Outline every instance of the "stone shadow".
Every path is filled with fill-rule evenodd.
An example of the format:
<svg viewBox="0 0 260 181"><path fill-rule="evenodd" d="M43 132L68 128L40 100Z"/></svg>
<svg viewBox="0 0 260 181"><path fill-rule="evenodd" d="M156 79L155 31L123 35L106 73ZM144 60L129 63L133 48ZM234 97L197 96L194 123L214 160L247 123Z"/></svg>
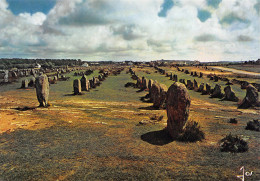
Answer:
<svg viewBox="0 0 260 181"><path fill-rule="evenodd" d="M149 144L161 146L165 145L174 141L167 131L168 130L164 129L162 130L149 132L142 135L141 134L141 139L146 142L151 143Z"/></svg>

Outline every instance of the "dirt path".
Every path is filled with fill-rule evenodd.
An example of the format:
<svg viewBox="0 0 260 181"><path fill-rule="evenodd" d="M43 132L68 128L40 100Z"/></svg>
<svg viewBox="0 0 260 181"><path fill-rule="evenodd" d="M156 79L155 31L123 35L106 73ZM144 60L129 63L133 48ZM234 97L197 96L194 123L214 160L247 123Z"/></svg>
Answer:
<svg viewBox="0 0 260 181"><path fill-rule="evenodd" d="M246 75L254 76L258 78L260 78L260 73L251 72L240 70L235 69L231 68L217 67L212 67L212 68L226 71L230 71L234 73Z"/></svg>

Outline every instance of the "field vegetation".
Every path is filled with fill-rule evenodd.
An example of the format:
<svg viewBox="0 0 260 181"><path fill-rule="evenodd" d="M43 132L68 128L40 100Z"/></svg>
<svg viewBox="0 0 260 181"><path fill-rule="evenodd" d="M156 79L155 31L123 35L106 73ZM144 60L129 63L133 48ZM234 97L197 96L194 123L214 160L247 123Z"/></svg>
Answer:
<svg viewBox="0 0 260 181"><path fill-rule="evenodd" d="M180 140L172 140L164 130L167 123L167 117L166 110L156 110L151 108L152 103L146 102L140 99L149 92L130 87L123 86L129 82L136 83L128 72L127 66L122 73L116 76L111 75L99 86L79 96L72 96L74 78L75 80L81 76L73 76L74 72L65 75L71 78L67 81L60 81L50 86L50 94L49 101L51 106L47 108L39 108L36 96L35 89L19 89L22 79L17 82L1 87L0 101L0 180L145 180L233 180L239 180L236 176L241 174L240 168L244 166L247 171L253 171L253 176L245 178L248 181L260 180L259 153L260 136L258 131L245 130L248 121L259 119L260 111L256 109L237 109L237 102L223 101L189 89L189 93L191 98L190 119L197 122L205 135L205 139L198 142L184 142ZM220 140L231 133L247 141L248 145L248 151L239 153L221 152ZM151 67L136 67L132 69L139 76L155 80L169 87L174 82ZM166 71L178 75L178 79L194 80L194 77L178 71L173 67L163 67ZM241 89L239 85L235 84L231 87L241 101L245 96L247 91ZM216 83L205 76L201 78L195 77L198 83L209 83L213 88ZM150 120L154 117L164 116L161 121L140 125L139 122L143 120ZM229 123L230 118L236 118L237 124ZM202 71L202 69L192 67L188 68L184 69ZM97 69L88 78L99 75ZM218 83L224 88L226 82L220 81ZM260 82L255 79L246 79L251 82ZM215 73L232 75L218 71Z"/></svg>

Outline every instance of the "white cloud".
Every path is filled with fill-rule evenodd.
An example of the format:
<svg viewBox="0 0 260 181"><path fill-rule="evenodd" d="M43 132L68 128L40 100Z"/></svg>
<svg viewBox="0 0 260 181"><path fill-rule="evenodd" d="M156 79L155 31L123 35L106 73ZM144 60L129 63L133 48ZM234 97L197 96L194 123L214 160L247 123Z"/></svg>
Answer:
<svg viewBox="0 0 260 181"><path fill-rule="evenodd" d="M46 19L46 15L40 12L37 12L37 13L30 15L32 14L27 13L23 13L19 14L20 17L24 19L30 24L37 25L42 25L43 23Z"/></svg>
<svg viewBox="0 0 260 181"><path fill-rule="evenodd" d="M197 59L205 61L214 60L229 60L254 59L259 58L259 40L260 42L259 15L255 9L256 0L222 0L217 9L208 6L205 0L176 0L174 7L169 10L166 18L158 17L158 13L163 0L152 1L150 0L127 0L123 1L111 0L58 0L57 3L47 15L40 12L33 14L23 13L16 16L8 9L8 5L5 0L0 0L0 41L1 51L12 56L13 52L29 57L68 58L78 58L95 60L132 59L141 59L145 60L162 59ZM204 9L210 12L211 16L205 22L201 22L197 17L198 9ZM232 23L225 25L220 21L227 16L230 16L224 21ZM239 20L233 22L230 17ZM247 22L243 24L243 19Z"/></svg>

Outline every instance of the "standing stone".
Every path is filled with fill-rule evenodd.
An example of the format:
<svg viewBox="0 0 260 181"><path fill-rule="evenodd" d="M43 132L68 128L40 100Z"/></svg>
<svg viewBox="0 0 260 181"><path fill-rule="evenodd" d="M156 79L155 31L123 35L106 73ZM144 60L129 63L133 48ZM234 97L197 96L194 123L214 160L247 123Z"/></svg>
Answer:
<svg viewBox="0 0 260 181"><path fill-rule="evenodd" d="M160 90L159 99L159 103L160 103L158 108L166 108L166 98L168 89L166 85L164 84L160 84Z"/></svg>
<svg viewBox="0 0 260 181"><path fill-rule="evenodd" d="M81 94L81 83L79 79L75 79L73 83L74 93L74 95L78 95Z"/></svg>
<svg viewBox="0 0 260 181"><path fill-rule="evenodd" d="M148 88L148 80L145 78L143 78L142 81L142 88L140 89L144 90Z"/></svg>
<svg viewBox="0 0 260 181"><path fill-rule="evenodd" d="M9 72L10 71L6 70L4 72L4 82L8 82Z"/></svg>
<svg viewBox="0 0 260 181"><path fill-rule="evenodd" d="M28 86L33 87L35 87L35 80L36 80L33 76L30 80L29 84L28 85Z"/></svg>
<svg viewBox="0 0 260 181"><path fill-rule="evenodd" d="M142 79L139 77L137 79L137 83L136 84L137 88L141 88L142 83Z"/></svg>
<svg viewBox="0 0 260 181"><path fill-rule="evenodd" d="M249 84L249 82L245 81L241 81L240 85L241 83L241 89L246 89Z"/></svg>
<svg viewBox="0 0 260 181"><path fill-rule="evenodd" d="M196 80L194 78L194 90L197 91L198 89L198 84Z"/></svg>
<svg viewBox="0 0 260 181"><path fill-rule="evenodd" d="M238 108L242 109L246 109L251 107L260 106L259 100L259 96L256 88L250 84L247 86L247 90L246 95L242 102L239 104Z"/></svg>
<svg viewBox="0 0 260 181"><path fill-rule="evenodd" d="M18 77L16 72L12 71L11 74L12 74L12 78L17 78Z"/></svg>
<svg viewBox="0 0 260 181"><path fill-rule="evenodd" d="M205 90L201 93L204 95L209 95L211 92L211 87L207 82L206 85L206 90Z"/></svg>
<svg viewBox="0 0 260 181"><path fill-rule="evenodd" d="M93 80L95 87L100 85L100 82L98 78L97 77L93 77Z"/></svg>
<svg viewBox="0 0 260 181"><path fill-rule="evenodd" d="M167 93L166 104L168 120L167 121L167 129L172 138L176 139L181 132L182 132L185 125L188 119L189 115L189 109L191 101L190 97L186 88L183 84L176 82L170 86Z"/></svg>
<svg viewBox="0 0 260 181"><path fill-rule="evenodd" d="M173 80L173 74L171 72L170 76L170 80Z"/></svg>
<svg viewBox="0 0 260 181"><path fill-rule="evenodd" d="M27 79L23 80L22 79L22 83L21 88L28 88L28 85L29 83Z"/></svg>
<svg viewBox="0 0 260 181"><path fill-rule="evenodd" d="M199 77L202 78L203 77L203 73L201 71Z"/></svg>
<svg viewBox="0 0 260 181"><path fill-rule="evenodd" d="M194 83L190 80L187 80L187 87L186 85L187 89L192 90L194 89L193 84Z"/></svg>
<svg viewBox="0 0 260 181"><path fill-rule="evenodd" d="M214 78L214 82L218 82L219 78L219 77L215 75Z"/></svg>
<svg viewBox="0 0 260 181"><path fill-rule="evenodd" d="M46 75L42 75L38 77L37 77L35 81L36 92L38 101L39 101L41 107L47 107L48 105L49 90L49 86L48 77Z"/></svg>
<svg viewBox="0 0 260 181"><path fill-rule="evenodd" d="M82 92L83 91L88 91L88 83L87 76L85 75L83 75L80 81L81 81Z"/></svg>
<svg viewBox="0 0 260 181"><path fill-rule="evenodd" d="M98 77L99 81L103 81L103 79L102 75L99 75Z"/></svg>
<svg viewBox="0 0 260 181"><path fill-rule="evenodd" d="M95 86L92 78L91 80L90 78L89 82L90 88L95 88Z"/></svg>
<svg viewBox="0 0 260 181"><path fill-rule="evenodd" d="M151 88L153 84L153 82L154 82L151 78L148 83L149 95L151 98Z"/></svg>
<svg viewBox="0 0 260 181"><path fill-rule="evenodd" d="M222 98L223 96L223 94L221 92L221 86L217 84L216 84L213 90L213 92L211 96L213 98Z"/></svg>
<svg viewBox="0 0 260 181"><path fill-rule="evenodd" d="M153 103L155 103L153 102L157 99L155 98L158 97L160 92L160 87L158 82L156 81L154 81L151 88L151 94L150 98Z"/></svg>
<svg viewBox="0 0 260 181"><path fill-rule="evenodd" d="M203 92L204 88L204 83L201 83L197 91L199 92Z"/></svg>
<svg viewBox="0 0 260 181"><path fill-rule="evenodd" d="M225 95L224 100L227 100L237 102L239 100L237 96L236 98L236 96L232 89L231 90L231 86L228 86L224 88Z"/></svg>
<svg viewBox="0 0 260 181"><path fill-rule="evenodd" d="M178 80L178 76L174 74L173 77L173 79L176 83Z"/></svg>

